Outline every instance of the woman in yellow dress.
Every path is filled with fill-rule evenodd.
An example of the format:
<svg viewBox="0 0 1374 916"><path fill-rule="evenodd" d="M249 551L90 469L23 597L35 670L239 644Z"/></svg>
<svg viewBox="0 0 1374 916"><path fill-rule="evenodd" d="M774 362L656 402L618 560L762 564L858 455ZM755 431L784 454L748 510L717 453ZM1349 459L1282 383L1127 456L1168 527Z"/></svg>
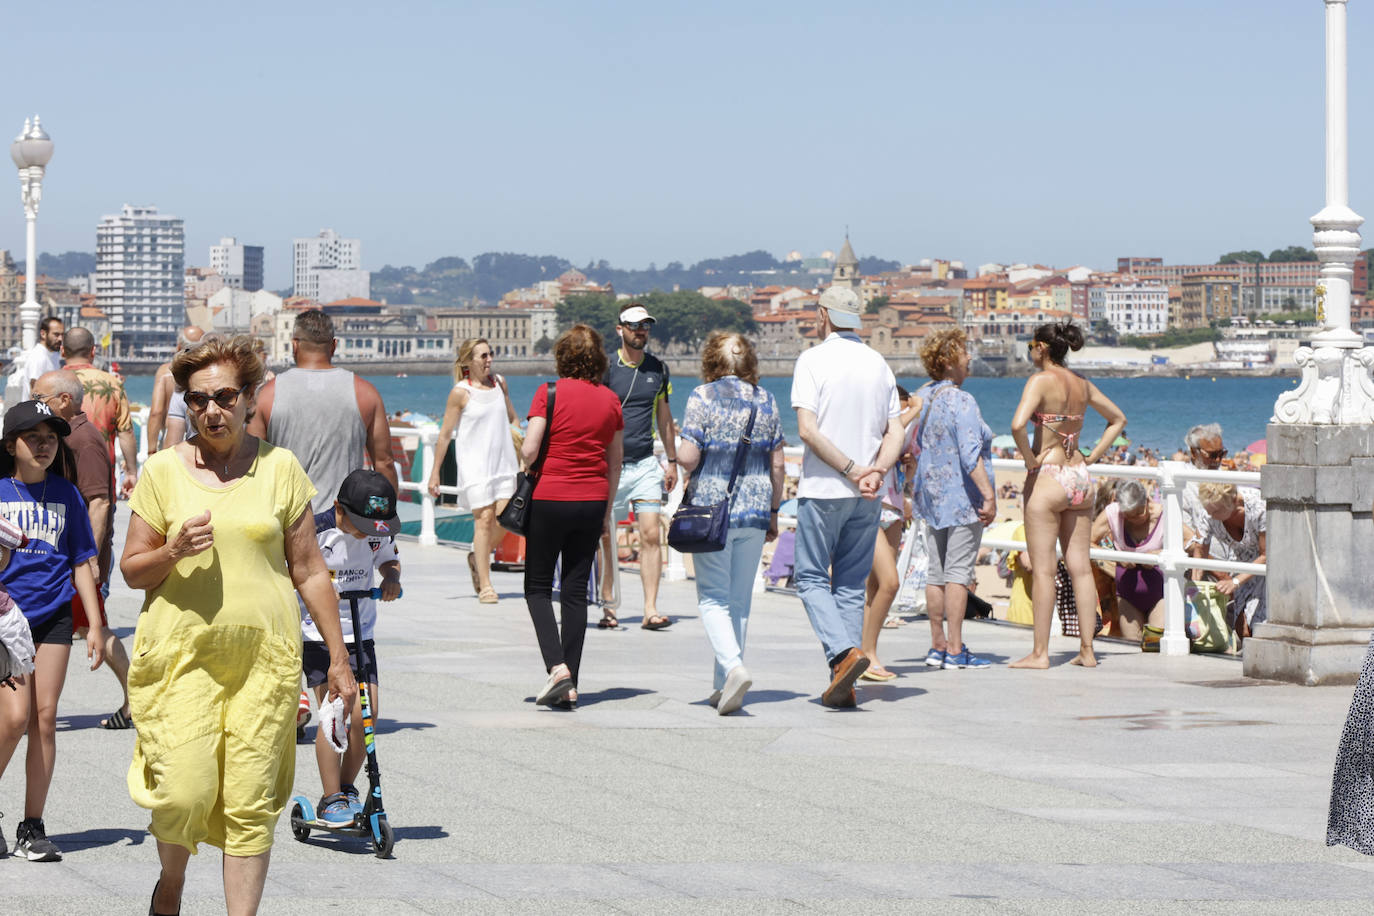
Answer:
<svg viewBox="0 0 1374 916"><path fill-rule="evenodd" d="M275 825L289 799L294 775L294 731L301 664L300 624L294 592L299 592L330 650L329 689L350 705L357 691L340 628L336 597L317 545L310 503L315 490L293 454L244 433L264 370L248 336L208 342L174 357L171 373L187 401L187 416L197 435L149 458L130 501L133 512L120 567L130 587L146 590L129 676L130 702L139 733L127 781L133 801L149 809L162 869L150 912L178 913L187 862L202 841L222 848L226 911L233 916L256 913L265 881Z"/></svg>

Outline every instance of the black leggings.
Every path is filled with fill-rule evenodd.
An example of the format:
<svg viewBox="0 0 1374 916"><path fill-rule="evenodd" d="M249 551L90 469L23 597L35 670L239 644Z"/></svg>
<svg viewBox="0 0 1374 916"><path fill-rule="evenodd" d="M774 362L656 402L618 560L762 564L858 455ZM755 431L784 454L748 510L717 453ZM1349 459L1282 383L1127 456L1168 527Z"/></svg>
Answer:
<svg viewBox="0 0 1374 916"><path fill-rule="evenodd" d="M605 519L606 501L555 501L534 499L531 503L530 532L527 536L524 588L529 612L547 671L562 663L568 666L574 685L578 682L580 663L588 619L588 580ZM561 556L560 592L561 632L553 614L552 591L554 567Z"/></svg>

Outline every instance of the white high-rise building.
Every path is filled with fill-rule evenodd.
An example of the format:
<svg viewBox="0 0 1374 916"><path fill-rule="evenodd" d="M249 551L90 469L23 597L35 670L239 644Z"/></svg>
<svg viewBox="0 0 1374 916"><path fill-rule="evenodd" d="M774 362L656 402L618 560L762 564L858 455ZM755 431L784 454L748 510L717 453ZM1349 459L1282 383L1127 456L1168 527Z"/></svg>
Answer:
<svg viewBox="0 0 1374 916"><path fill-rule="evenodd" d="M219 244L210 247L210 265L223 279L226 287L254 292L263 288L264 247L239 244L234 237L221 238Z"/></svg>
<svg viewBox="0 0 1374 916"><path fill-rule="evenodd" d="M97 264L94 284L98 307L109 317L117 354L128 356L166 357L172 353L179 328L185 324L184 293L184 222L181 218L159 213L156 207L123 206L120 215L105 215L97 227Z"/></svg>
<svg viewBox="0 0 1374 916"><path fill-rule="evenodd" d="M370 298L370 273L362 269L361 240L341 238L333 229L323 229L315 238L300 238L293 240L293 256L294 294L322 302L354 297Z"/></svg>

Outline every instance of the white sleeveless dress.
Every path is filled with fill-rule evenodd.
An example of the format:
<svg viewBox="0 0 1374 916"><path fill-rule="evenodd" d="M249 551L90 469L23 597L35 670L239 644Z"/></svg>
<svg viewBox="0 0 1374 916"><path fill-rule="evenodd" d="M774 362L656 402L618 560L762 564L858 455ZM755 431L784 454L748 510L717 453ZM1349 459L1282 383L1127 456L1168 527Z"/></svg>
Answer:
<svg viewBox="0 0 1374 916"><path fill-rule="evenodd" d="M465 378L454 387L468 393L468 401L462 412L455 435L456 445L457 485L460 491L459 500L463 507L472 510L489 505L513 495L519 465L510 429L504 394L499 384L488 389L475 388Z"/></svg>

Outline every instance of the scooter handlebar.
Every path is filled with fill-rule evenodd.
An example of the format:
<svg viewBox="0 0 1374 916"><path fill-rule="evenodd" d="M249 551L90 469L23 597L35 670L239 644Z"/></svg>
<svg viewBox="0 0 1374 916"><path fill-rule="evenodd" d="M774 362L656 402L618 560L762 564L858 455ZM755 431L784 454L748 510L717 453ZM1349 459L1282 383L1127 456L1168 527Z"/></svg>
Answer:
<svg viewBox="0 0 1374 916"><path fill-rule="evenodd" d="M382 597L382 590L379 586L371 589L342 591L338 593L341 599L363 599L370 598L379 601ZM403 595L403 590L398 596Z"/></svg>

